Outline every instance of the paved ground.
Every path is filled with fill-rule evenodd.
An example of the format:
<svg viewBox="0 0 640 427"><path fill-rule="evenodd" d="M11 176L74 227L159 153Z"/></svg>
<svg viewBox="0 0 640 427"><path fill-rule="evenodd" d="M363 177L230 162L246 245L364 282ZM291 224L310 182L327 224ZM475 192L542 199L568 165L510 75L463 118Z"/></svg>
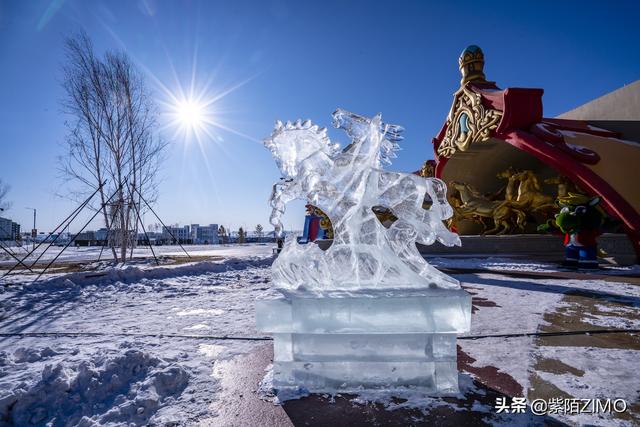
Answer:
<svg viewBox="0 0 640 427"><path fill-rule="evenodd" d="M380 404L359 405L352 402L353 396L348 395L332 397L319 395L313 395L296 400L291 400L279 405L259 399L255 391L256 385L263 378L265 369L272 361L272 347L266 344L250 355L241 357L221 364L217 373L222 377L223 392L215 404L219 417L203 421L201 425L230 426L249 426L253 425L276 426L395 426L422 425L455 426L491 425L493 417L485 412L473 410L476 404L493 405L497 398L502 397L508 398L510 396L495 389L500 388L509 388L510 378L503 378L488 368L481 372L471 369L496 388L483 384L481 379L469 379L473 384L476 391L465 395L464 399L451 397L443 399L451 405L433 408L426 414L418 409L398 409L391 412ZM525 424L533 421L542 425L566 425L549 417L535 417L527 416ZM467 355L459 350L459 367L464 377L470 377L469 372L465 370L471 360Z"/></svg>
<svg viewBox="0 0 640 427"><path fill-rule="evenodd" d="M249 425L288 426L370 426L440 425L445 426L511 424L531 425L638 425L640 421L640 400L636 391L636 399L628 402L628 410L611 418L583 414L579 417L534 416L527 407L527 414L500 415L486 409L495 407L496 399L525 396L530 403L533 399L580 398L593 396L593 392L571 394L561 389L548 376L570 382L584 382L577 390L597 389L602 385L590 382L587 374L574 359L577 349L586 349L582 355L597 367L610 368L601 358L614 360L615 351L640 350L640 334L609 332L612 328L587 323L582 319L606 314L628 319L631 326L639 320L638 301L631 299L612 298L604 292L577 291L564 293L559 303L545 312L539 336L488 338L484 339L507 341L514 348L532 346L527 351L534 360L533 365L527 371L527 381L518 380L509 374L500 363L477 364L475 359L463 350L469 340L463 339L458 347L458 363L461 381L474 383L462 398L444 398L449 405L438 406L426 412L415 409L400 409L391 411L378 404L357 405L352 402L353 396L325 396L313 395L297 400L287 401L281 407L259 399L256 393L256 386L263 377L265 368L273 361L271 344L266 344L250 354L220 363L215 374L222 378L222 392L215 404L219 417L203 421L201 425L245 426ZM575 281L604 279L625 284L640 285L640 278L627 276L613 278L595 273L588 274L567 272L541 273L503 272L502 277L525 277L562 279ZM490 298L473 296L474 318L483 310L498 305ZM619 371L638 378L635 366L618 366ZM478 274L482 271L449 269L448 273ZM608 397L606 388L595 393L602 398ZM586 334L572 334L576 331L594 331ZM596 349L594 361L588 353ZM493 355L488 355L484 360L491 360ZM473 285L467 288L473 294ZM612 384L611 390L616 390L616 384Z"/></svg>

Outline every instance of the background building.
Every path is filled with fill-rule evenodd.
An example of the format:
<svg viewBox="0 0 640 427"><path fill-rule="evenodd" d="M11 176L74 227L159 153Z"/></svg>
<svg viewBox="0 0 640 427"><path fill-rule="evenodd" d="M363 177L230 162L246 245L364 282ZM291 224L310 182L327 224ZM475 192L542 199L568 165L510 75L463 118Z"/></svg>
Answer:
<svg viewBox="0 0 640 427"><path fill-rule="evenodd" d="M171 226L163 228L162 237L163 241L168 244L177 243L192 243L192 238L189 225L186 225L182 227Z"/></svg>
<svg viewBox="0 0 640 427"><path fill-rule="evenodd" d="M75 246L93 246L98 244L98 241L96 237L96 232L90 230L88 231L84 231L80 233L75 237L74 242Z"/></svg>
<svg viewBox="0 0 640 427"><path fill-rule="evenodd" d="M201 226L198 224L191 224L191 231L192 243L197 244L219 244L218 228L218 224L210 224L207 226Z"/></svg>
<svg viewBox="0 0 640 427"><path fill-rule="evenodd" d="M0 217L0 240L9 240L14 241L19 239L20 233L20 225L17 223L9 219Z"/></svg>

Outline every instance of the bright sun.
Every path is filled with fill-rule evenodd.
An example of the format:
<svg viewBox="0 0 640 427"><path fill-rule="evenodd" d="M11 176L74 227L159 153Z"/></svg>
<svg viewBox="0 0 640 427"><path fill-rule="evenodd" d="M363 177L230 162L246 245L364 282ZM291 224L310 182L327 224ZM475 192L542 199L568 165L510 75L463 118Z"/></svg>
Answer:
<svg viewBox="0 0 640 427"><path fill-rule="evenodd" d="M177 117L182 126L189 129L200 128L205 120L205 108L197 102L193 100L186 100L178 103L176 107Z"/></svg>
<svg viewBox="0 0 640 427"><path fill-rule="evenodd" d="M200 89L196 88L193 80L191 87L186 89L178 84L175 91L170 90L158 80L157 81L166 94L166 99L160 99L160 103L164 106L164 115L168 119L162 129L170 128L174 131L172 139L188 144L193 141L201 147L208 141L223 141L222 136L215 130L228 132L255 141L257 140L228 126L222 121L225 111L219 104L222 99L245 84L248 80L214 93L208 89L209 83Z"/></svg>

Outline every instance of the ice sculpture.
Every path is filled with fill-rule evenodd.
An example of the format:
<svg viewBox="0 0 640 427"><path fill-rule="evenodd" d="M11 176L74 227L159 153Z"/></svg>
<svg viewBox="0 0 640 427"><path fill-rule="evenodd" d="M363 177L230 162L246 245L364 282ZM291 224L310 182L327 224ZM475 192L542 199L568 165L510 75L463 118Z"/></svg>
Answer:
<svg viewBox="0 0 640 427"><path fill-rule="evenodd" d="M282 232L281 218L289 201L301 199L321 208L332 221L334 236L332 245L324 252L315 244L299 244L294 236L288 236L282 251L272 265L272 280L283 296L257 301L257 324L260 331L274 333L274 385L277 389L299 387L315 392L343 392L366 388L413 386L432 392L457 391L455 334L470 330L470 298L457 281L430 266L418 252L416 242L429 245L437 240L448 246L460 244L459 237L444 226L443 221L453 214L447 201L445 184L438 179L382 170L395 156L403 127L383 123L380 114L369 118L339 109L333 113L333 126L345 131L352 142L342 150L328 139L327 132L308 121L278 122L265 144L271 151L282 174L281 182L274 184L270 202L272 209L270 221L278 234ZM398 219L388 228L382 225L372 210L373 206L383 206L391 210ZM430 206L423 209L425 198Z"/></svg>
<svg viewBox="0 0 640 427"><path fill-rule="evenodd" d="M279 233L282 227L280 219L285 210L286 203L294 199L302 199L322 209L331 219L334 230L333 245L324 253L316 245L298 244L295 238L288 239L284 249L273 265L273 280L276 286L285 289L307 288L316 290L329 289L437 286L447 288L459 288L457 282L429 265L417 251L416 242L429 245L437 239L446 245L460 244L459 237L444 227L443 221L452 215L452 209L446 200L446 187L440 179L430 178L426 179L413 174L384 171L381 166L394 158L403 129L395 125L383 124L380 114L371 119L339 109L333 114L334 126L344 130L353 142L343 151L328 139L326 129L320 129L309 121L283 124L277 121L273 135L264 142L273 154L283 176L282 182L275 185L271 198L272 213L270 220ZM397 219L388 230L378 220L372 209L375 205L391 208ZM431 199L431 208L421 208L426 194Z"/></svg>

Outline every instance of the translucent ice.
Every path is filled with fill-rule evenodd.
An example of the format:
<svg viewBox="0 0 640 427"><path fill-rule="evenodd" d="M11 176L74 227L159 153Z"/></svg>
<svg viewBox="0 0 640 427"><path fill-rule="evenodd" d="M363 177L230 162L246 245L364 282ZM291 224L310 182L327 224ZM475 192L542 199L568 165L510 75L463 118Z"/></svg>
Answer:
<svg viewBox="0 0 640 427"><path fill-rule="evenodd" d="M455 334L468 332L470 328L471 299L468 293L463 290L428 289L425 291L388 296L381 293L372 292L364 296L355 293L348 296L301 297L293 295L278 298L258 300L256 304L256 324L259 331L272 333L360 334L369 333L389 334L394 333L448 333Z"/></svg>
<svg viewBox="0 0 640 427"><path fill-rule="evenodd" d="M273 383L275 388L281 390L288 387L298 387L302 384L307 391L321 393L359 392L363 389L394 389L400 387L409 387L426 392L449 393L458 392L458 375L455 361L411 361L407 362L397 361L342 361L335 360L318 362L274 361Z"/></svg>
<svg viewBox="0 0 640 427"><path fill-rule="evenodd" d="M272 152L283 178L273 186L271 222L279 234L282 230L281 217L289 200L301 199L322 209L331 218L334 234L333 244L324 252L315 244L300 245L292 235L273 264L273 282L283 295L257 300L256 321L258 330L274 334L273 386L279 391L300 388L313 392L329 393L402 387L440 393L457 392L456 335L470 330L471 298L456 281L433 268L420 256L415 243L431 244L437 240L448 246L461 244L458 236L445 228L443 221L453 214L446 197L446 187L441 180L382 170L395 155L403 128L383 123L380 115L368 118L338 109L333 115L334 125L349 136L351 143L343 149L329 140L326 129L320 129L309 121L278 123L265 144ZM376 217L373 207L389 209L397 218L387 229Z"/></svg>
<svg viewBox="0 0 640 427"><path fill-rule="evenodd" d="M275 341L281 344L274 348L274 356L276 361L308 361L313 362L341 360L346 361L398 361L405 362L414 361L418 362L435 361L456 361L456 336L452 334L442 334L438 335L430 334L274 334Z"/></svg>
<svg viewBox="0 0 640 427"><path fill-rule="evenodd" d="M301 387L312 392L332 393L370 389L386 389L409 386L428 392L446 393L457 391L456 335L470 330L471 296L462 289L452 290L437 288L420 290L369 291L335 292L320 296L307 293L296 292L275 298L257 300L256 306L257 330L272 333L274 340L274 363L273 380L276 390Z"/></svg>
<svg viewBox="0 0 640 427"><path fill-rule="evenodd" d="M423 178L413 174L386 171L381 168L395 156L403 129L398 126L383 123L379 114L371 119L339 109L333 115L334 126L345 131L351 140L350 144L342 150L328 139L326 129L321 129L309 121L277 122L272 134L264 143L270 149L282 174L282 181L274 185L270 202L272 209L270 221L279 234L282 230L281 218L289 201L299 198L322 209L331 219L334 232L333 245L324 252L315 244L300 245L295 238L287 238L284 249L273 264L273 283L282 290L309 289L320 291L336 289L425 288L434 287L455 289L460 287L458 282L429 265L417 251L416 242L428 245L437 240L448 246L460 244L459 237L444 226L443 221L452 215L452 209L446 198L446 185L436 178ZM375 206L387 207L398 219L388 229L379 222L372 209ZM427 209L422 208L426 197L430 205Z"/></svg>

